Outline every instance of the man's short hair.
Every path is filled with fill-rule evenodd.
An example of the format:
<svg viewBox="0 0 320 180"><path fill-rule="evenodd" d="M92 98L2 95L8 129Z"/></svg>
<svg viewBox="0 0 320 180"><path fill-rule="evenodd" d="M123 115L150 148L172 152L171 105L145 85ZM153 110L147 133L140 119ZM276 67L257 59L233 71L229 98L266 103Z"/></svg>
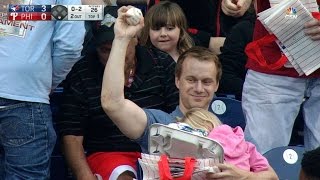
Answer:
<svg viewBox="0 0 320 180"><path fill-rule="evenodd" d="M221 78L222 72L222 66L219 59L215 53L211 51L207 48L196 46L194 46L183 53L179 56L176 67L175 72L175 76L179 78L180 78L182 71L183 63L187 57L192 57L198 60L199 61L203 61L212 62L215 64L217 75L216 73L216 78L217 82L219 82Z"/></svg>
<svg viewBox="0 0 320 180"><path fill-rule="evenodd" d="M315 179L319 180L320 178L320 147L319 147L315 149L304 153L301 163L301 167L305 174L305 175L311 179Z"/></svg>

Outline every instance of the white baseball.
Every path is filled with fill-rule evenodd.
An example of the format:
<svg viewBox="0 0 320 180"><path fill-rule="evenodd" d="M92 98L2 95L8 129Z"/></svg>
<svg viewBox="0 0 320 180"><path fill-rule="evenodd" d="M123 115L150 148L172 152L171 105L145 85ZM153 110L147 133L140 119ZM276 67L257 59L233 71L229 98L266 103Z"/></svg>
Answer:
<svg viewBox="0 0 320 180"><path fill-rule="evenodd" d="M140 21L142 16L143 16L141 10L137 8L133 7L131 8L125 13L129 16L126 18L126 22L130 25L134 26L138 24L139 24Z"/></svg>

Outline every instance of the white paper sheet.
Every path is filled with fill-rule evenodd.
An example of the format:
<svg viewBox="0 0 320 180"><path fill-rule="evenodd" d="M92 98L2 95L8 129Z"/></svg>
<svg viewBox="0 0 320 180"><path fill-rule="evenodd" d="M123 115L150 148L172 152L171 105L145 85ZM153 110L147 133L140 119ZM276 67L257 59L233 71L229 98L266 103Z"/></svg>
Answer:
<svg viewBox="0 0 320 180"><path fill-rule="evenodd" d="M258 18L270 33L275 35L278 39L278 45L282 51L287 57L292 66L296 69L299 74L300 75L304 74L309 75L320 67L320 53L316 53L320 51L320 41L314 41L309 37L304 34L304 24L309 21L313 19L310 11L318 11L316 0L306 0L302 1L296 0L287 0L283 1L275 0L270 1L272 7L258 14Z"/></svg>

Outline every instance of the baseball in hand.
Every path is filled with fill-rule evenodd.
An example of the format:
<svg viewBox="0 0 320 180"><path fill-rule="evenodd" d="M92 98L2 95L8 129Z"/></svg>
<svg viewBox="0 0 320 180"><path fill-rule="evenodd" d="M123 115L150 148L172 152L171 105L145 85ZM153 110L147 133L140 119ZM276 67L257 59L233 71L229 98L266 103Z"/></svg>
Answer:
<svg viewBox="0 0 320 180"><path fill-rule="evenodd" d="M126 21L129 25L135 26L135 25L139 24L140 21L142 16L143 16L141 10L137 8L133 7L131 8L126 12L127 16Z"/></svg>

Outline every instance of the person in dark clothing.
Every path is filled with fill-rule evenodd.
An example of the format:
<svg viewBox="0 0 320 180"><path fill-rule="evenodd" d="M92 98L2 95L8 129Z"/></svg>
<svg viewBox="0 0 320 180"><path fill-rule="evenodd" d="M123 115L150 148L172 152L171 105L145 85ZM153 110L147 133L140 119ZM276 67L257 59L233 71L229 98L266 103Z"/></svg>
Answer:
<svg viewBox="0 0 320 180"><path fill-rule="evenodd" d="M117 7L105 7L105 13L107 18L99 24L93 27L94 40L97 46L96 51L88 54L74 66L63 85L64 89L62 100L60 120L57 124L60 134L63 138L63 148L68 163L77 179L95 179L95 176L105 179L113 179L129 177L135 177L137 160L140 156L140 146L123 135L117 127L104 112L101 106L100 97L104 67L108 58L114 37L113 26L116 16ZM155 49L136 46L138 42L135 37L130 43L127 50L126 57L125 80L126 78L125 91L125 97L146 108L159 108L170 113L175 108L178 103L178 92L174 83L174 77L175 61L167 54Z"/></svg>
<svg viewBox="0 0 320 180"><path fill-rule="evenodd" d="M243 83L245 79L246 71L245 65L247 61L247 56L244 51L247 44L252 41L253 32L254 26L254 14L252 14L252 19L245 20L240 22L233 27L230 32L227 36L224 45L221 49L221 53L219 56L222 66L223 71L219 86L218 93L235 95L235 99L241 100Z"/></svg>

